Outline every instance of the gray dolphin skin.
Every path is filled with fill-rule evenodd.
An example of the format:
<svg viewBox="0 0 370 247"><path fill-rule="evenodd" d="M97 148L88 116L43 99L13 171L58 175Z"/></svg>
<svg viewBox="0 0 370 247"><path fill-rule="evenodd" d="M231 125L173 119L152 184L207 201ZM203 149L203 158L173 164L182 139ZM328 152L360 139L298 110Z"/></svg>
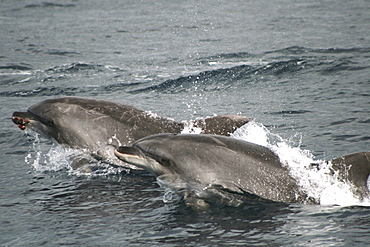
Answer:
<svg viewBox="0 0 370 247"><path fill-rule="evenodd" d="M64 97L45 100L32 106L25 112L14 112L12 120L19 128L23 130L27 128L31 129L56 143L75 148L85 149L94 153L103 158L107 158L111 160L118 160L113 154L114 146L128 145L141 138L160 133L181 133L185 127L200 128L202 133L210 133L222 135L228 135L251 120L247 117L236 115L219 116L190 122L178 122L161 117L149 112L137 109L133 106L97 99L73 97ZM137 168L133 165L131 168Z"/></svg>
<svg viewBox="0 0 370 247"><path fill-rule="evenodd" d="M237 206L242 202L237 195L247 195L248 199L252 198L280 202L307 202L311 200L298 188L297 183L289 174L288 170L281 164L278 157L270 150L262 146L233 138L215 135L171 134L161 134L143 138L130 146L119 147L115 152L116 156L122 160L147 170L156 176L171 188L179 192L185 197L185 202L189 201L189 205L194 204L193 200L196 196L196 203L203 205L214 199L220 200L227 205Z"/></svg>
<svg viewBox="0 0 370 247"><path fill-rule="evenodd" d="M370 173L370 152L358 152L360 153L355 153L331 160L333 174L336 173L342 181L353 184L354 186L355 192L361 199L370 197L370 193L368 185L368 181Z"/></svg>
<svg viewBox="0 0 370 247"><path fill-rule="evenodd" d="M227 205L238 206L242 204L244 200L238 195L244 195L246 200L263 199L278 202L319 203L300 190L295 179L290 176L288 170L280 162L278 157L268 148L244 141L228 137L213 135L189 135L162 134L142 138L130 146L121 146L115 151L115 155L120 159L144 169L156 176L159 183L166 186L185 197L185 202L196 209L202 210L207 207L207 202L220 202ZM345 156L329 161L333 175L339 175L339 178L354 185L354 193L361 198L369 198L370 194L367 184L370 173L370 152L362 152Z"/></svg>

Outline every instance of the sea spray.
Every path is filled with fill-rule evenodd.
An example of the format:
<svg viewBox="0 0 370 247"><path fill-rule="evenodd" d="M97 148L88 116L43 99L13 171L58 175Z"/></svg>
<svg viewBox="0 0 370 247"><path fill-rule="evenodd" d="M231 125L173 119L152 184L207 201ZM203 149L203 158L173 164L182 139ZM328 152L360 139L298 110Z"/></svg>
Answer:
<svg viewBox="0 0 370 247"><path fill-rule="evenodd" d="M66 155L61 146L52 144L50 148L50 142L45 143L40 139L40 135L33 131L27 131L26 133L29 138L29 140L32 144L28 154L25 158L25 162L33 167L36 171L40 172L51 171L58 171L63 169L70 168L69 164L65 158Z"/></svg>
<svg viewBox="0 0 370 247"><path fill-rule="evenodd" d="M36 171L40 172L53 171L57 171L64 170L71 171L72 167L69 158L73 150L65 148L60 145L53 144L49 145L44 145L40 140L40 135L34 132L34 139L28 155L26 156L25 161L26 163L31 165Z"/></svg>
<svg viewBox="0 0 370 247"><path fill-rule="evenodd" d="M127 173L127 169L119 167L114 167L107 163L95 159L87 150L71 148L56 144L50 144L50 142L44 142L40 140L40 135L35 132L31 131L27 134L30 138L32 145L29 152L25 158L25 162L33 167L34 170L38 172L47 172L66 171L69 175L82 176L103 176L120 175ZM81 162L80 167L76 168L76 162Z"/></svg>
<svg viewBox="0 0 370 247"><path fill-rule="evenodd" d="M342 206L357 205L369 205L369 199L361 201L358 196L353 193L353 185L340 180L336 175L331 168L331 163L321 160L316 160L310 151L304 150L299 147L301 140L299 141L298 145L294 146L292 139L298 136L293 136L290 140L286 140L276 134L271 133L266 127L259 123L252 121L235 131L231 136L235 138L244 140L264 146L275 152L279 157L282 163L289 169L291 176L297 180L298 184L305 193L323 205L338 205Z"/></svg>
<svg viewBox="0 0 370 247"><path fill-rule="evenodd" d="M182 131L181 130L181 134L201 134L202 130L202 128L195 126L194 127L194 122L190 121L186 122L182 122L184 123L184 127Z"/></svg>

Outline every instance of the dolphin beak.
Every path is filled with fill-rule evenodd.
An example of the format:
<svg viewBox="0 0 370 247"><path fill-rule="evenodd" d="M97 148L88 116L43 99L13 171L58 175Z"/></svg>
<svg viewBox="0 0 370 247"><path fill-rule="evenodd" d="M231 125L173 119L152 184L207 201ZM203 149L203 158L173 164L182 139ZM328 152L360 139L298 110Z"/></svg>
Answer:
<svg viewBox="0 0 370 247"><path fill-rule="evenodd" d="M115 155L121 160L127 163L134 165L139 168L141 168L148 171L156 176L162 175L163 174L167 172L167 173L171 172L163 168L162 164L161 164L152 158L146 155L139 147L135 146L122 146L115 150Z"/></svg>
<svg viewBox="0 0 370 247"><path fill-rule="evenodd" d="M119 146L115 151L116 154L119 155L126 155L141 156L145 156L144 154L139 148L131 146Z"/></svg>
<svg viewBox="0 0 370 247"><path fill-rule="evenodd" d="M145 167L146 161L147 163L147 158L146 156L139 148L131 146L120 146L119 148L114 151L115 155L121 160L128 163L132 164L141 168Z"/></svg>

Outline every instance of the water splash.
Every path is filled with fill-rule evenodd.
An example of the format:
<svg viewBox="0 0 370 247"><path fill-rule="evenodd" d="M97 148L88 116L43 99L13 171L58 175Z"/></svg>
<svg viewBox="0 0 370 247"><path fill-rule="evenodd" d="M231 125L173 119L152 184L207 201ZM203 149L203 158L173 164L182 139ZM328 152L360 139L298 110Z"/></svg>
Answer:
<svg viewBox="0 0 370 247"><path fill-rule="evenodd" d="M195 123L191 121L185 121L187 122L182 122L184 123L184 127L182 131L181 130L181 134L199 134L203 132L202 128L195 126Z"/></svg>
<svg viewBox="0 0 370 247"><path fill-rule="evenodd" d="M65 171L68 175L93 177L96 176L103 176L120 175L127 173L127 169L119 167L114 167L109 164L95 159L87 150L76 149L55 144L50 145L50 142L44 143L40 140L40 135L34 132L29 133L33 140L31 139L32 145L28 154L25 158L25 162L33 167L36 172L52 172ZM75 168L77 164L79 168Z"/></svg>
<svg viewBox="0 0 370 247"><path fill-rule="evenodd" d="M232 133L232 137L265 146L275 152L279 157L283 165L287 166L290 171L291 176L295 178L303 191L309 196L320 202L321 205L338 205L342 206L359 205L370 205L370 199L361 200L358 196L353 193L354 190L353 185L340 180L331 168L331 163L321 160L315 160L311 152L300 148L301 138L298 142L294 141L297 137L297 135L287 140L284 139L278 135L272 133L260 123L252 121Z"/></svg>
<svg viewBox="0 0 370 247"><path fill-rule="evenodd" d="M66 168L65 160L60 158L61 154L61 150L56 150L59 148L53 144L51 148L40 140L40 136L38 133L31 131L26 131L26 134L34 140L29 140L32 142L32 146L31 146L28 154L25 158L25 162L33 167L36 171L40 172L51 171L58 171ZM49 163L50 159L53 160L60 160L60 163ZM49 148L49 151L46 149Z"/></svg>
<svg viewBox="0 0 370 247"><path fill-rule="evenodd" d="M231 135L234 138L240 139L264 146L275 152L279 157L283 165L287 166L291 174L297 181L302 190L309 196L320 202L321 205L337 205L344 206L357 205L370 206L370 198L362 200L353 193L354 189L352 185L341 180L333 171L330 163L322 160L315 160L311 152L300 148L301 140L301 136L298 134L287 140L276 134L272 133L260 123L252 121L239 129ZM25 158L25 162L30 165L38 172L58 171L65 170L69 175L86 176L100 176L119 175L127 172L120 168L113 167L106 163L96 160L88 153L78 149L69 148L53 144L50 148L50 142L41 142L39 134L32 132L30 136L33 136L32 145L29 153ZM80 160L85 159L89 162L80 169L73 169L73 162L77 156ZM190 124L182 133L198 133ZM173 202L172 193L166 192L164 199L168 202Z"/></svg>
<svg viewBox="0 0 370 247"><path fill-rule="evenodd" d="M30 149L29 154L25 158L25 162L33 167L35 171L40 172L55 171L59 171L64 170L71 171L72 169L71 162L69 158L72 154L74 152L70 149L63 148L62 146L53 144L51 147L43 144L40 140L39 133L34 135L35 138ZM46 148L49 148L48 152Z"/></svg>
<svg viewBox="0 0 370 247"><path fill-rule="evenodd" d="M181 200L181 196L180 196L177 194L175 189L173 189L173 185L171 188L171 182L167 180L171 180L174 179L172 176L168 176L165 175L157 177L157 182L159 186L165 190L162 198L163 202L169 204L173 204L178 202ZM176 185L180 185L180 187L185 187L183 186L187 184L182 181L180 182L177 181L179 179L175 179L176 180L176 184L175 182Z"/></svg>

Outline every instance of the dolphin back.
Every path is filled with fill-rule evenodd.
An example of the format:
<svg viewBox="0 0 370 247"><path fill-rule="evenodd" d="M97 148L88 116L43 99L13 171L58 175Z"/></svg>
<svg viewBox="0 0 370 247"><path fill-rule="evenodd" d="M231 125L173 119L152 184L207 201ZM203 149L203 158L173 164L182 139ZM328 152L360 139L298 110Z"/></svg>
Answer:
<svg viewBox="0 0 370 247"><path fill-rule="evenodd" d="M113 137L119 141L114 145L128 145L141 138L152 135L162 133L181 133L184 129L185 125L189 125L201 129L201 133L206 133L228 135L232 133L238 128L251 120L247 117L235 115L229 115L213 117L189 122L179 122L145 111L136 108L132 106L99 99L72 97L64 97L60 98L54 98L45 100L33 105L25 112L13 112L13 121L19 128L24 129L28 127L50 139L60 144L65 144L72 147L93 149L96 148L96 143L104 144ZM31 121L33 125L29 124Z"/></svg>

